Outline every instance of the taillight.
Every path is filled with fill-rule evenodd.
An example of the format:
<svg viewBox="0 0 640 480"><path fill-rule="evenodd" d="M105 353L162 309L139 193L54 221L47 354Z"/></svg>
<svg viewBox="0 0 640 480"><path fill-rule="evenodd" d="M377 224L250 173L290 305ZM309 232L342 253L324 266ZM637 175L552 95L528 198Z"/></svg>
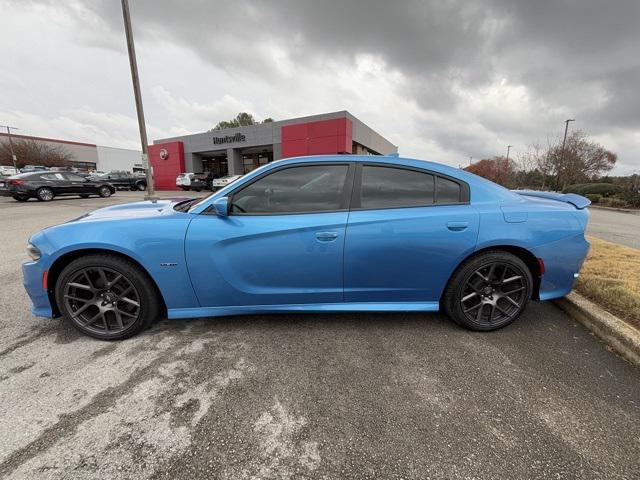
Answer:
<svg viewBox="0 0 640 480"><path fill-rule="evenodd" d="M8 183L8 184L12 186L16 186L24 184L24 181L19 179L10 179Z"/></svg>

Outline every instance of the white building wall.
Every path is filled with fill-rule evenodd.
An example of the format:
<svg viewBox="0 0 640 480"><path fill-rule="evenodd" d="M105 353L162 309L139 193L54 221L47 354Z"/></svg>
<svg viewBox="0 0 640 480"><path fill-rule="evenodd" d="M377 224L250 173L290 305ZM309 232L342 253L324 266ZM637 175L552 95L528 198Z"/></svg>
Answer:
<svg viewBox="0 0 640 480"><path fill-rule="evenodd" d="M104 172L116 170L132 172L134 168L142 168L142 164L141 151L109 147L101 146L97 146L97 152L98 160L97 169Z"/></svg>

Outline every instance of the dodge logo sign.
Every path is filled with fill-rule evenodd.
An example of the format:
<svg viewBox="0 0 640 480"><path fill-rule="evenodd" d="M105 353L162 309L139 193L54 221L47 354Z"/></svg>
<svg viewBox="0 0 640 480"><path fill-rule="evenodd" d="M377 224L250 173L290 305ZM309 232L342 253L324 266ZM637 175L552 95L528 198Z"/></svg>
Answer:
<svg viewBox="0 0 640 480"><path fill-rule="evenodd" d="M159 155L161 160L166 160L169 156L169 154L167 150L163 148L163 149L160 150Z"/></svg>

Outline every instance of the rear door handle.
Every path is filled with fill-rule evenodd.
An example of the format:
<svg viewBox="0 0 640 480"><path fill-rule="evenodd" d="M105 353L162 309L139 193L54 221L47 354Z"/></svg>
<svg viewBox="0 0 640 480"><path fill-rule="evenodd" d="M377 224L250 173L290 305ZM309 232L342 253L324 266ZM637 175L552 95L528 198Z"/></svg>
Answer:
<svg viewBox="0 0 640 480"><path fill-rule="evenodd" d="M447 228L451 231L463 231L467 229L468 227L468 222L448 222L447 224Z"/></svg>
<svg viewBox="0 0 640 480"><path fill-rule="evenodd" d="M331 242L337 239L338 235L338 233L336 232L332 232L328 231L326 232L317 232L315 235L317 240L323 242Z"/></svg>

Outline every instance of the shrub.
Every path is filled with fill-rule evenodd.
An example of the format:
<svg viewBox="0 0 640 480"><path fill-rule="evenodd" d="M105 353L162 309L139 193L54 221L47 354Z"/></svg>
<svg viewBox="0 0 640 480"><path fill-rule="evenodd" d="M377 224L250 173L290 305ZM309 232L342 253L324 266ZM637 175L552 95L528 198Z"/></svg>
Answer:
<svg viewBox="0 0 640 480"><path fill-rule="evenodd" d="M593 203L598 203L602 199L602 195L598 194L585 194L586 198L587 198Z"/></svg>
<svg viewBox="0 0 640 480"><path fill-rule="evenodd" d="M566 187L563 191L563 193L574 193L582 195L593 194L598 194L605 197L622 192L622 188L618 185L606 183L593 183L589 184L576 184Z"/></svg>
<svg viewBox="0 0 640 480"><path fill-rule="evenodd" d="M609 207L616 208L624 208L629 206L627 202L623 199L612 197L614 198L605 198L601 199L601 204Z"/></svg>

